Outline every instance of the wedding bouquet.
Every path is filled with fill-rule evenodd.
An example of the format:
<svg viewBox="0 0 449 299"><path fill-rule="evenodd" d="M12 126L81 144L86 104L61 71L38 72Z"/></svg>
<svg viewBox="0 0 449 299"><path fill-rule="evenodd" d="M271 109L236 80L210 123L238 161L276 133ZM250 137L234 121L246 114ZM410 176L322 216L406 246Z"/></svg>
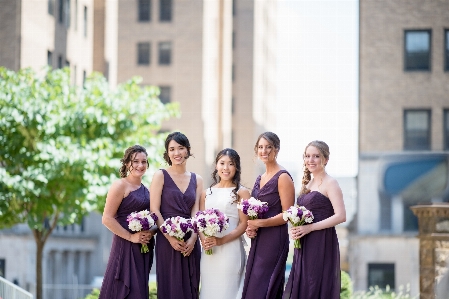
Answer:
<svg viewBox="0 0 449 299"><path fill-rule="evenodd" d="M178 216L174 217L172 217L165 220L163 224L160 227L163 233L167 233L170 236L172 236L179 240L184 240L185 235L189 232L197 232L195 223L190 219L188 219Z"/></svg>
<svg viewBox="0 0 449 299"><path fill-rule="evenodd" d="M137 212L133 212L129 215L127 216L128 226L130 230L136 232L148 230L155 224L158 218L155 214L150 212L147 210L142 210L144 211ZM149 251L147 244L142 244L141 251L141 253L148 253Z"/></svg>
<svg viewBox="0 0 449 299"><path fill-rule="evenodd" d="M291 206L290 208L283 212L283 218L285 221L289 221L294 227L303 225L306 223L312 223L314 217L311 211L307 210L304 206L300 206L296 205L295 206ZM301 248L300 240L296 239L294 242L294 248Z"/></svg>
<svg viewBox="0 0 449 299"><path fill-rule="evenodd" d="M223 213L217 209L210 208L203 211L198 211L195 216L194 221L195 221L198 232L202 232L205 236L210 237L215 236L219 232L226 230L229 226L229 218ZM209 249L204 252L208 255L212 255L212 249Z"/></svg>
<svg viewBox="0 0 449 299"><path fill-rule="evenodd" d="M252 220L260 218L268 211L268 203L266 202L262 202L259 200L252 197L244 200L243 199L241 203L237 205L237 208L241 210L244 214L248 216L250 220Z"/></svg>

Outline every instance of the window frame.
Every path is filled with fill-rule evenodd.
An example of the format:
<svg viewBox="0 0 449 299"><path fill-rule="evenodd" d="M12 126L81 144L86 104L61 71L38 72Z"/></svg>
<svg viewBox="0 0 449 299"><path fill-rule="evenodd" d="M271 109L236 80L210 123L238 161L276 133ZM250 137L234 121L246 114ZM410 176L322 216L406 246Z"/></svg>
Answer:
<svg viewBox="0 0 449 299"><path fill-rule="evenodd" d="M152 0L137 0L137 21L140 23L146 23L151 22L152 12ZM147 1L148 3L148 19L142 19L141 16L142 16L141 11L141 5L143 1Z"/></svg>
<svg viewBox="0 0 449 299"><path fill-rule="evenodd" d="M431 131L432 133L431 122L432 124L431 117L432 117L431 110L430 108L413 108L411 109L404 109L403 112L403 150L406 151L427 151L431 150L432 146L432 140ZM411 148L407 146L408 142L407 141L407 129L406 116L408 112L420 112L418 111L425 112L426 112L428 116L427 123L428 129L427 127L428 137L428 147L426 148Z"/></svg>
<svg viewBox="0 0 449 299"><path fill-rule="evenodd" d="M405 31L404 29L403 48L403 67L405 72L431 72L432 68L432 30L430 29L406 29ZM421 69L411 68L407 67L407 51L406 47L407 35L410 32L427 32L429 35L429 40L428 61L428 68L426 69Z"/></svg>
<svg viewBox="0 0 449 299"><path fill-rule="evenodd" d="M138 42L137 45L137 65L140 66L149 66L151 63L151 43L149 42ZM141 61L141 58L144 56L141 56L141 46L144 46L142 45L148 46L148 58L147 56L148 61L147 62L143 61Z"/></svg>
<svg viewBox="0 0 449 299"><path fill-rule="evenodd" d="M172 22L173 18L173 5L174 1L172 0L159 0L159 22ZM169 11L169 16L168 18L165 16L166 10L163 8L167 6L163 4L165 2L170 4Z"/></svg>
<svg viewBox="0 0 449 299"><path fill-rule="evenodd" d="M391 290L394 291L396 286L396 270L395 263L388 263L375 262L371 263L366 264L368 268L367 279L367 283L368 287L373 286L375 286L371 284L373 279L371 275L372 275L372 270L382 270L387 271L392 269L386 269L388 268L392 268L393 272L393 281L392 285L389 285ZM385 286L379 285L376 282L375 285L377 285L382 289L385 289Z"/></svg>
<svg viewBox="0 0 449 299"><path fill-rule="evenodd" d="M168 85L160 85L159 88L160 92L159 97L160 101L164 104L167 104L172 102L172 86ZM167 91L168 89L168 100L164 100L166 99L162 97L163 91L163 89Z"/></svg>
<svg viewBox="0 0 449 299"><path fill-rule="evenodd" d="M172 63L173 47L173 43L170 41L164 41L158 43L158 65L165 66L171 65ZM170 48L168 58L168 62L167 62L164 60L161 59L167 55L161 55L162 51L161 47L165 44L169 44L170 46Z"/></svg>

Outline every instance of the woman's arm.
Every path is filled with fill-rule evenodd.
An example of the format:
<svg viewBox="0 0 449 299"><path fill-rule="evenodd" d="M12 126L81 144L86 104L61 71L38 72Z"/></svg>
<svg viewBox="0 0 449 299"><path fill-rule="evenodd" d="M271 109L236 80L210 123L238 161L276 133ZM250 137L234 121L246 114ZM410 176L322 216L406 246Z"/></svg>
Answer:
<svg viewBox="0 0 449 299"><path fill-rule="evenodd" d="M203 180L201 176L197 175L196 176L197 183L196 194L195 202L194 204L191 211L191 217L193 218L199 210L199 203L203 188ZM197 235L196 233L192 233L191 237L185 242L185 247L183 252L185 256L189 256L193 250L198 236Z"/></svg>
<svg viewBox="0 0 449 299"><path fill-rule="evenodd" d="M204 247L207 250L212 248L215 246L220 246L227 243L232 241L238 238L246 231L248 218L241 210L238 210L239 222L236 228L227 234L222 237L208 237L203 241ZM250 198L250 192L245 188L241 188L238 193L239 197L246 199Z"/></svg>
<svg viewBox="0 0 449 299"><path fill-rule="evenodd" d="M312 231L326 229L337 225L346 221L346 213L341 189L339 186L337 181L332 177L328 182L326 187L327 195L331 202L334 211L334 215L323 220L312 224L295 227L292 227L292 238L297 239L302 237Z"/></svg>
<svg viewBox="0 0 449 299"><path fill-rule="evenodd" d="M294 205L295 194L293 182L291 178L287 173L284 173L279 176L278 183L278 187L282 209L284 211L290 207ZM264 227L277 226L285 224L287 222L283 219L282 212L274 216L266 219L262 219L248 220L248 228L251 230L255 230L260 227Z"/></svg>
<svg viewBox="0 0 449 299"><path fill-rule="evenodd" d="M118 180L113 183L110 188L107 195L106 202L102 218L102 223L112 232L118 236L133 243L148 243L151 237L149 233L144 231L135 233L131 233L121 226L115 218L118 208L122 201L125 196L125 191L126 187L124 182L122 180Z"/></svg>
<svg viewBox="0 0 449 299"><path fill-rule="evenodd" d="M156 214L158 218L157 225L160 229L160 227L165 221L160 211L162 190L164 185L164 176L162 171L158 170L153 176L150 188L150 198L151 196L150 205L150 211ZM178 251L183 252L185 246L185 242L178 240L174 237L170 236L166 233L162 235L164 235L172 246L172 248Z"/></svg>

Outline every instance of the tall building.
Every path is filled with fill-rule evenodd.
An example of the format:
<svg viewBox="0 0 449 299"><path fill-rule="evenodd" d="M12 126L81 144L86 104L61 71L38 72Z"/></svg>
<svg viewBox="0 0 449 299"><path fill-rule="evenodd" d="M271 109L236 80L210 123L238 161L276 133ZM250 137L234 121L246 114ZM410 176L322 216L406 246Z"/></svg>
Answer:
<svg viewBox="0 0 449 299"><path fill-rule="evenodd" d="M141 0L137 1L95 0L96 21L98 38L94 42L103 45L104 53L98 52L94 60L95 70L105 73L112 85L119 84L136 75L143 77L142 84L160 86L160 97L163 102L179 102L182 113L180 118L167 121L163 126L163 131L180 130L187 135L191 143L194 158L189 159L189 169L202 175L208 185L216 153L226 147L234 147L242 157L243 182L252 187L257 171L253 148L257 136L265 130L274 126L273 108L275 97L275 72L276 0L256 1L251 0L237 1L226 0L208 1Z"/></svg>
<svg viewBox="0 0 449 299"><path fill-rule="evenodd" d="M15 70L28 67L38 70L47 65L57 68L70 66L73 83L79 85L94 71L102 72L113 87L135 76L142 76L142 85L157 85L160 89L161 102L179 102L182 116L163 123L162 131L180 130L189 137L194 157L189 159L188 169L202 175L208 187L216 153L223 148L232 147L239 152L242 162L242 183L251 188L260 169L255 159L254 144L258 135L266 130L274 130L276 31L276 0L219 0L213 1L157 0L0 0L0 65ZM58 228L49 239L44 249L43 269L44 299L82 297L87 292L94 277L103 275L109 253L111 234L101 224L100 215L93 213L84 220L84 224ZM26 225L20 225L0 232L0 274L31 292L35 292L35 273L28 270L35 268L35 250L33 237Z"/></svg>
<svg viewBox="0 0 449 299"><path fill-rule="evenodd" d="M355 227L350 238L350 273L356 290L365 290L371 285L398 287L410 284L412 295L419 294L419 243L417 237L417 220L409 207L421 203L429 203L437 201L449 201L443 190L447 184L447 159L438 160L434 157L447 155L449 148L449 16L449 1L430 1L408 0L380 1L360 0L360 30L359 135L358 202Z"/></svg>

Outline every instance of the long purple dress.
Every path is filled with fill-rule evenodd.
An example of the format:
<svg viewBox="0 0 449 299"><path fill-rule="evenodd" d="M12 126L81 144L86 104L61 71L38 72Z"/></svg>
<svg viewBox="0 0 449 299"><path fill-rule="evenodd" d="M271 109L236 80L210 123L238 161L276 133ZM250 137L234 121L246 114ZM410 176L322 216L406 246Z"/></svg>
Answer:
<svg viewBox="0 0 449 299"><path fill-rule="evenodd" d="M335 227L313 231L300 239L301 249L295 249L291 272L284 292L283 299L339 299L341 286L340 275L340 265L339 246L337 237ZM303 206L312 212L314 216L314 222L319 222L335 214L329 198L317 191L311 191L310 193L302 195L297 199L298 205Z"/></svg>
<svg viewBox="0 0 449 299"><path fill-rule="evenodd" d="M278 226L258 228L257 236L251 240L251 247L248 258L247 263L242 299L274 299L281 298L285 280L285 275L286 261L289 249L289 241L287 224ZM263 219L272 217L282 212L282 208L278 188L278 178L283 173L291 174L284 170L279 170L261 189L260 186L261 175L257 178L251 195L255 198L268 203L269 207L268 211L263 217Z"/></svg>
<svg viewBox="0 0 449 299"><path fill-rule="evenodd" d="M100 293L99 299L122 299L126 298L131 299L149 299L149 294L148 281L149 275L153 261L154 238L153 237L148 245L150 252L146 253L141 253L141 244L128 241L114 234L109 258ZM122 227L133 233L128 227L127 217L130 213L147 209L149 210L150 198L148 189L142 184L140 188L129 193L122 201L117 211L116 219Z"/></svg>
<svg viewBox="0 0 449 299"><path fill-rule="evenodd" d="M158 233L156 239L156 267L157 289L157 297L163 299L197 299L199 295L200 269L200 259L201 253L198 239L190 256L184 257L182 253L173 249L169 242L162 233ZM164 219L177 216L187 218L191 218L191 211L196 199L196 185L197 187L196 175L192 172L188 187L183 194L166 170L162 169L164 176L164 185L162 190L160 210L161 214ZM185 240L188 240L190 233L185 236Z"/></svg>

